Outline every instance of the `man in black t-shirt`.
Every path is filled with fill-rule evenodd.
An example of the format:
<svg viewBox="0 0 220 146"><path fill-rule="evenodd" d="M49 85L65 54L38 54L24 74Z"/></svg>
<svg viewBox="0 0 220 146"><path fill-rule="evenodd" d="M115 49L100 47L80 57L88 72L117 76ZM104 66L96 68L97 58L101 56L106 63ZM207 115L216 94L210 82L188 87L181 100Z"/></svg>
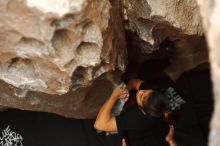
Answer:
<svg viewBox="0 0 220 146"><path fill-rule="evenodd" d="M169 106L169 101L166 95L159 91L163 91L166 93L173 93L167 96L174 96L175 90L163 88L155 84L150 83L146 83L141 80L133 80L128 82L127 90L135 89L137 92L135 96L130 96L129 101L128 99L127 105L125 109L120 115L115 117L111 115L111 111L114 105L118 99L126 98L129 92L123 87L117 87L113 92L111 96L101 109L96 120L95 125L94 125L96 129L104 131L118 131L123 133L125 137L126 143L130 146L165 146L169 144L164 140L169 130L168 124L165 122L164 115L168 110ZM173 108L177 106L176 104Z"/></svg>

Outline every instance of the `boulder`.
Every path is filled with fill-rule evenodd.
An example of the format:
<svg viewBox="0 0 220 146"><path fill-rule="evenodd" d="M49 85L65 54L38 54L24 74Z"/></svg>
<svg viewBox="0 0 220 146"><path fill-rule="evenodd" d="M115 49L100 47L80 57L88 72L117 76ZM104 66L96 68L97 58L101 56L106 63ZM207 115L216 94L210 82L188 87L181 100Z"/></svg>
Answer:
<svg viewBox="0 0 220 146"><path fill-rule="evenodd" d="M220 45L220 41L219 43L220 37L220 27L219 29L220 21L220 1L216 0L209 1L201 0L197 0L198 3L200 7L200 12L203 19L203 24L207 39L209 47L209 53L211 65L212 78L214 95L214 110L212 120L210 126L211 128L209 136L209 146L218 146L220 145L220 141L219 137L220 133L220 108L219 110L220 104L220 93L219 89L220 83L220 65L219 67L220 61L220 57L219 59L220 51L219 53Z"/></svg>
<svg viewBox="0 0 220 146"><path fill-rule="evenodd" d="M190 70L205 62L208 62L208 53L205 40L203 34L203 30L198 6L197 5L196 0L188 0L184 1L178 0L169 0L165 1L161 0L124 0L124 16L127 21L127 30L135 34L139 37L131 36L134 42L138 42L133 47L129 48L130 52L134 52L132 50L139 50L144 54L146 54L144 58L151 59L153 55L147 55L153 53L156 51L161 50L160 47L165 41L173 42L172 48L169 46L165 46L167 54L173 54L168 56L170 59L170 66L165 70L172 79L176 80L182 73ZM141 63L143 59L139 56L132 60L141 60L137 62ZM153 58L158 58L157 56L153 56Z"/></svg>
<svg viewBox="0 0 220 146"><path fill-rule="evenodd" d="M127 55L124 37L122 6L120 2L111 0L49 0L6 0L0 2L0 54L1 58L0 63L0 77L1 81L0 105L27 110L42 111L56 113L68 117L83 118L94 117L103 102L109 95L109 89L112 89L113 85L117 83L121 74L125 68ZM100 94L94 98L95 92Z"/></svg>

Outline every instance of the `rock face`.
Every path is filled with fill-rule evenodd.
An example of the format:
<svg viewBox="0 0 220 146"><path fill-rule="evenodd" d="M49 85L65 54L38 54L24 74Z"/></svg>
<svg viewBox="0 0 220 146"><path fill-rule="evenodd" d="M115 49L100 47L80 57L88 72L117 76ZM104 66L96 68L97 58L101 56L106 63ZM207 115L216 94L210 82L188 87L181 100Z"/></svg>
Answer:
<svg viewBox="0 0 220 146"><path fill-rule="evenodd" d="M1 82L0 105L21 109L51 112L70 117L81 118L85 118L94 117L101 105L109 95L109 91L119 79L121 73L124 69L126 64L126 51L122 21L122 4L118 1L100 0L37 0L6 0L0 2L0 53L1 57L0 64L0 76ZM117 67L120 71L114 71ZM96 92L100 93L97 96Z"/></svg>
<svg viewBox="0 0 220 146"><path fill-rule="evenodd" d="M139 46L135 46L135 48L130 49L135 49L140 48L141 52L145 52L147 54L151 53L159 49L159 47L164 41L168 41L173 42L173 47L176 49L170 51L175 54L170 57L171 65L165 70L174 80L178 78L182 73L191 69L203 63L208 61L208 54L205 40L203 36L203 32L202 25L196 0L187 0L183 1L179 0L169 0L165 1L161 0L124 0L124 5L125 9L124 13L128 23L127 29L135 33L140 37L133 40L139 42ZM165 46L167 50L170 50L169 46ZM185 65L180 67L181 66L178 64Z"/></svg>
<svg viewBox="0 0 220 146"><path fill-rule="evenodd" d="M218 146L220 145L220 141L219 137L220 133L220 108L219 110L220 104L220 93L219 89L220 83L220 71L219 73L220 68L219 63L220 65L220 57L219 59L220 54L219 49L220 51L220 41L219 43L220 37L220 27L219 29L220 23L220 1L216 0L209 1L201 0L197 0L200 7L200 11L203 19L203 23L207 38L209 46L210 56L212 74L212 78L214 86L215 104L215 109L212 120L211 125L211 131L209 137L209 146Z"/></svg>

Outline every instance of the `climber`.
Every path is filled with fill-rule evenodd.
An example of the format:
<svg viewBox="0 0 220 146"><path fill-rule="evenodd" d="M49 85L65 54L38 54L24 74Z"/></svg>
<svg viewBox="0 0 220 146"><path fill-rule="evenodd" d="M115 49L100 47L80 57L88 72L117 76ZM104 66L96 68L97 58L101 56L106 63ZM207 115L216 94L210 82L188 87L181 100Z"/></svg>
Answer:
<svg viewBox="0 0 220 146"><path fill-rule="evenodd" d="M168 115L169 108L173 109L177 108L184 102L179 95L175 92L174 88L166 86L166 89L159 85L152 83L148 83L138 79L136 80L130 80L128 83L126 88L118 87L115 89L109 98L100 110L95 123L94 126L97 130L108 131L112 132L117 131L124 134L125 141L128 146L167 146L169 142L166 142L165 138L169 131L169 126L165 119L165 114ZM125 103L124 109L119 116L112 116L111 112L114 105L118 99L128 98L128 91L133 89L138 91L134 96L129 96L129 100ZM164 94L165 92L173 99L178 101L177 104L173 104L170 108L168 96Z"/></svg>

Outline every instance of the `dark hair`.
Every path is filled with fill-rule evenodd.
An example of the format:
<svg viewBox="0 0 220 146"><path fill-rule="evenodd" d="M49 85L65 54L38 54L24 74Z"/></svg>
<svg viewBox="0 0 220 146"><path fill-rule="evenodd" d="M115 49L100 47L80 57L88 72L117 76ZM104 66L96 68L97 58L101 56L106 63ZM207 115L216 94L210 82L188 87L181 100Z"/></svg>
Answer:
<svg viewBox="0 0 220 146"><path fill-rule="evenodd" d="M168 112L169 105L169 101L167 96L165 94L155 90L152 90L152 92L150 92L150 94L148 98L145 99L148 99L143 101L143 106L142 108L146 114L150 114L149 115L158 117L164 115L165 112Z"/></svg>

